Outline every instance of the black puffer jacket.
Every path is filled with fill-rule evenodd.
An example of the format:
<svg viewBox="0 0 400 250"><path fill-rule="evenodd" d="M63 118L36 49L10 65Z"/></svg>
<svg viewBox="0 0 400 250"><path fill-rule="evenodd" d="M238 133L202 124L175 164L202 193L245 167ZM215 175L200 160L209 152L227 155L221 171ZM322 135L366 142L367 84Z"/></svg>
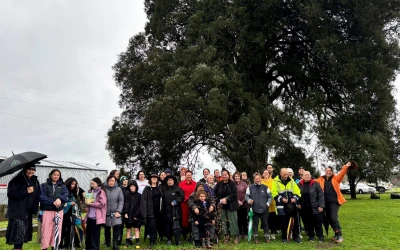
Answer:
<svg viewBox="0 0 400 250"><path fill-rule="evenodd" d="M171 203L175 201L175 207L177 211L178 217L180 219L182 218L181 205L184 199L184 195L183 191L179 186L175 185L172 186L168 186L163 190L162 201L163 214L164 218L168 218L170 220L174 219L173 218L173 207Z"/></svg>
<svg viewBox="0 0 400 250"><path fill-rule="evenodd" d="M304 207L308 204L304 204L304 199L303 195L304 185L309 185L309 192L312 210L313 210L313 214L317 214L321 212L318 211L318 207L325 208L325 203L324 194L321 187L319 183L312 180L311 181L307 183L302 180L301 180L298 185L300 189L302 196L300 199L298 204L299 204L303 207Z"/></svg>
<svg viewBox="0 0 400 250"><path fill-rule="evenodd" d="M38 210L39 201L40 185L38 181L36 176L32 176L29 180L24 178L24 173L21 171L18 175L13 178L8 185L7 195L8 197L8 201L7 218L18 219L24 219L29 214L36 214ZM34 187L34 192L29 194L28 193L27 188L30 186Z"/></svg>
<svg viewBox="0 0 400 250"><path fill-rule="evenodd" d="M128 216L129 217L125 219L125 222L129 223L133 223L135 217L138 220L140 220L142 216L141 215L141 211L140 207L141 201L141 194L137 192L138 188L136 181L132 180L130 180L128 184L127 190L129 190L129 192L125 195L124 200L123 215L127 214ZM130 191L130 186L133 185L136 187L136 192L134 192L134 193Z"/></svg>

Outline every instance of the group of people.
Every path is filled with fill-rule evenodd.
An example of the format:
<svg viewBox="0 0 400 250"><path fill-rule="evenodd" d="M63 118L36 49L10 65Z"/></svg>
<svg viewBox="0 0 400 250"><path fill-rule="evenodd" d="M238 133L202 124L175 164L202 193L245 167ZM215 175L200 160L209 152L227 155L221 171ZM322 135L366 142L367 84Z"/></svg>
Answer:
<svg viewBox="0 0 400 250"><path fill-rule="evenodd" d="M281 242L286 243L292 238L294 242L301 243L300 225L302 221L309 240L314 241L316 235L320 242L324 241L322 226L324 220L328 220L335 234L332 241L342 242L343 238L338 216L338 210L345 201L338 187L352 163L347 163L336 176L331 167L325 168L325 175L313 179L310 173L301 168L296 180L292 169L282 168L279 175L273 176L273 167L270 163L262 173L254 173L252 184L245 172L229 173L227 169L215 170L213 176L207 168L203 169L203 178L197 182L193 180L193 174L190 170L181 171L180 182L168 169L158 174L147 174L143 171L138 172L135 181L120 175L118 170L113 170L104 182L97 177L92 179L87 195L74 178L69 178L64 182L58 169L52 170L46 182L40 185L35 175L35 164L27 164L20 173L13 178L8 187L8 215L9 221L6 237L7 243L14 245L14 249L22 249L23 244L32 240L32 216L40 210L41 224L41 249L57 246L66 249L72 245L71 218L79 218L82 210L87 214L83 220L86 226L86 250L100 250L100 228L104 227L105 244L115 250L123 243L123 232L126 227L125 245L140 248L140 228L144 225L144 235L150 239L150 247L154 247L158 238L167 240L167 245L175 244L180 245L182 235L183 240L193 242L196 247L212 248L214 238L223 238L225 243L232 241L237 245L243 237L247 238L249 221L247 212L252 211L252 228L254 243L259 244L258 228L260 220L266 243L276 239L275 235L281 232ZM73 243L79 247L81 242L77 236ZM136 241L134 245L132 238Z"/></svg>

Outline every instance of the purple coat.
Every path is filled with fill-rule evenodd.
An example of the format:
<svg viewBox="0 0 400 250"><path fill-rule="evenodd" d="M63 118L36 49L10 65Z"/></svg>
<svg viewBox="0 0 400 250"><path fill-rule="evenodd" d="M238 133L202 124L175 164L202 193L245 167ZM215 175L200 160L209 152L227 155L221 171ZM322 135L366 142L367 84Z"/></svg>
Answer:
<svg viewBox="0 0 400 250"><path fill-rule="evenodd" d="M96 224L98 225L105 224L106 222L107 198L105 192L105 191L100 188L94 203L87 205L91 211L91 209L95 209L96 213ZM86 220L87 220L89 212L86 215ZM89 190L89 193L93 191Z"/></svg>

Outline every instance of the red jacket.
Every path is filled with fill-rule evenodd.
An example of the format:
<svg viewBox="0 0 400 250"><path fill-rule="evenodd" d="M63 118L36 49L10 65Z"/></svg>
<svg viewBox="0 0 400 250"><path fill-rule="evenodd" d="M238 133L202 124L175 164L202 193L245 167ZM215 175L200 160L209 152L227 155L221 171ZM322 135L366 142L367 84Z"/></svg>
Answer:
<svg viewBox="0 0 400 250"><path fill-rule="evenodd" d="M184 227L188 227L189 225L189 213L188 200L190 195L195 191L196 187L196 182L192 180L189 183L185 180L179 183L179 187L183 190L184 196L184 200L181 205L182 213L182 226Z"/></svg>

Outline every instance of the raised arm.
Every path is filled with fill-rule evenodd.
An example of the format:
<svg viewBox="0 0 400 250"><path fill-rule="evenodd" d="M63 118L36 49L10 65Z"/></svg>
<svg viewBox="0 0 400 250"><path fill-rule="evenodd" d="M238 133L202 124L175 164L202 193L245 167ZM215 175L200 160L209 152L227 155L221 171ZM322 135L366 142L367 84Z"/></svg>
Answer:
<svg viewBox="0 0 400 250"><path fill-rule="evenodd" d="M340 183L342 182L344 178L347 173L348 169L351 165L351 164L349 161L347 164L343 166L339 173L338 172L336 180L339 184Z"/></svg>

